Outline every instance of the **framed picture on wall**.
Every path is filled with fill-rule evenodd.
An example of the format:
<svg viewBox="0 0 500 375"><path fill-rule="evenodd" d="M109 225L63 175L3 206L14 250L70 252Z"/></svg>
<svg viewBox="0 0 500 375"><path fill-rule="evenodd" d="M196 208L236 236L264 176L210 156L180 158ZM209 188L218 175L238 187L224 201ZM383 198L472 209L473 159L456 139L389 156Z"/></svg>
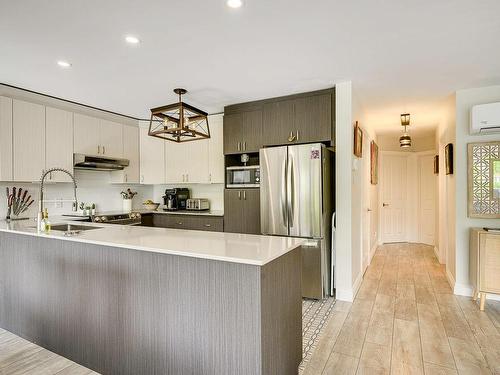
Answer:
<svg viewBox="0 0 500 375"><path fill-rule="evenodd" d="M434 174L439 174L439 155L435 155L434 158Z"/></svg>
<svg viewBox="0 0 500 375"><path fill-rule="evenodd" d="M370 168L371 175L370 173L371 183L373 185L377 185L378 183L378 148L377 144L373 141L371 141L370 146L370 162L371 170Z"/></svg>
<svg viewBox="0 0 500 375"><path fill-rule="evenodd" d="M447 175L452 174L453 174L453 144L450 143L445 146L445 165L446 173Z"/></svg>
<svg viewBox="0 0 500 375"><path fill-rule="evenodd" d="M363 132L359 125L358 126L358 121L356 121L354 129L354 155L359 158L363 157L362 156L363 133Z"/></svg>

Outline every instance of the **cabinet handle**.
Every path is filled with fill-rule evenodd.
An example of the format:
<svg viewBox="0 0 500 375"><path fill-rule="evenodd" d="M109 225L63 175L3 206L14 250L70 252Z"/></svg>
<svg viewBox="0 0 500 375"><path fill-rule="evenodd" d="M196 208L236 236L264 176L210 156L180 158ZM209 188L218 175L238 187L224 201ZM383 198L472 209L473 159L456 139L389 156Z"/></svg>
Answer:
<svg viewBox="0 0 500 375"><path fill-rule="evenodd" d="M243 199L246 200L246 191L243 191Z"/></svg>
<svg viewBox="0 0 500 375"><path fill-rule="evenodd" d="M189 182L189 174L186 174L186 182Z"/></svg>
<svg viewBox="0 0 500 375"><path fill-rule="evenodd" d="M244 141L243 144L243 150L246 151L246 141Z"/></svg>
<svg viewBox="0 0 500 375"><path fill-rule="evenodd" d="M212 180L212 176L210 172L209 174L209 182L213 181Z"/></svg>
<svg viewBox="0 0 500 375"><path fill-rule="evenodd" d="M103 156L105 153L105 148L106 147L102 146L103 152Z"/></svg>
<svg viewBox="0 0 500 375"><path fill-rule="evenodd" d="M183 225L183 223L181 222L176 223L179 225Z"/></svg>
<svg viewBox="0 0 500 375"><path fill-rule="evenodd" d="M125 174L125 182L128 182L128 176L129 175Z"/></svg>
<svg viewBox="0 0 500 375"><path fill-rule="evenodd" d="M144 175L141 175L141 181L143 184L144 180Z"/></svg>
<svg viewBox="0 0 500 375"><path fill-rule="evenodd" d="M237 147L238 151L241 151L241 142L238 142L238 146Z"/></svg>
<svg viewBox="0 0 500 375"><path fill-rule="evenodd" d="M100 145L98 145L98 154L100 154Z"/></svg>
<svg viewBox="0 0 500 375"><path fill-rule="evenodd" d="M291 131L289 136L288 139L289 142L292 142L296 140L296 136L293 133L293 131Z"/></svg>
<svg viewBox="0 0 500 375"><path fill-rule="evenodd" d="M238 199L241 200L241 191L238 191Z"/></svg>
<svg viewBox="0 0 500 375"><path fill-rule="evenodd" d="M211 224L205 224L205 227L211 227Z"/></svg>
<svg viewBox="0 0 500 375"><path fill-rule="evenodd" d="M182 174L182 181L185 182L185 176L186 175Z"/></svg>
<svg viewBox="0 0 500 375"><path fill-rule="evenodd" d="M296 140L299 141L299 131L297 128L296 133Z"/></svg>

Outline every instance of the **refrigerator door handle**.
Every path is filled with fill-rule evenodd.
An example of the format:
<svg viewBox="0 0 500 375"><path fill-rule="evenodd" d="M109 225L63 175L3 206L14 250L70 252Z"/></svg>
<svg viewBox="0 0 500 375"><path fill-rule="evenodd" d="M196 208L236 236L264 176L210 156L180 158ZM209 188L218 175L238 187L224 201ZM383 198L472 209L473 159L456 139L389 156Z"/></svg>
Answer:
<svg viewBox="0 0 500 375"><path fill-rule="evenodd" d="M288 201L288 219L290 229L294 226L294 200L295 190L294 183L295 185L294 177L295 179L294 172L294 165L293 158L289 155L287 183Z"/></svg>
<svg viewBox="0 0 500 375"><path fill-rule="evenodd" d="M281 212L283 223L286 227L287 223L287 213L286 209L287 201L287 160L288 159L284 158L282 164L282 180L281 189L280 200Z"/></svg>

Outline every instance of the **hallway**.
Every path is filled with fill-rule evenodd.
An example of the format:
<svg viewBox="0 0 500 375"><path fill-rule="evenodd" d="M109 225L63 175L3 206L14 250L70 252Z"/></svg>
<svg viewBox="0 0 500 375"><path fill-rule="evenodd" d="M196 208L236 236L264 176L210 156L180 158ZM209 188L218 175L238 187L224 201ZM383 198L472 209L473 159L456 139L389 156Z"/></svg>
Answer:
<svg viewBox="0 0 500 375"><path fill-rule="evenodd" d="M400 243L380 246L365 274L363 282L353 303L338 301L322 333L317 346L301 375L334 374L478 374L500 374L500 302L487 301L486 312L480 312L478 307L470 298L453 295L445 275L444 266L440 265L430 245Z"/></svg>

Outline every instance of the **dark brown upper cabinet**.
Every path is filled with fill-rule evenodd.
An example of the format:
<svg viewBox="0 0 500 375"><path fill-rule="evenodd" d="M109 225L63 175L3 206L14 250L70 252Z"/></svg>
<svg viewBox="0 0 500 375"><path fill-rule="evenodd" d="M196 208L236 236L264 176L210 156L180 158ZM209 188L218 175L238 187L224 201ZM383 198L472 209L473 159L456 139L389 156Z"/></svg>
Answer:
<svg viewBox="0 0 500 375"><path fill-rule="evenodd" d="M294 99L287 99L279 102L265 103L264 108L263 135L264 145L267 146L299 143L322 142L327 142L333 140L332 103L332 96L329 92L328 94L316 95L301 97Z"/></svg>
<svg viewBox="0 0 500 375"><path fill-rule="evenodd" d="M301 143L324 142L333 146L335 133L335 89L327 89L313 92L232 105L225 107L224 124L224 154L238 154L246 152L256 152L264 146L272 146Z"/></svg>
<svg viewBox="0 0 500 375"><path fill-rule="evenodd" d="M249 111L225 114L224 119L224 154L235 154L253 152L258 152L262 145L262 110L252 110L254 111Z"/></svg>

